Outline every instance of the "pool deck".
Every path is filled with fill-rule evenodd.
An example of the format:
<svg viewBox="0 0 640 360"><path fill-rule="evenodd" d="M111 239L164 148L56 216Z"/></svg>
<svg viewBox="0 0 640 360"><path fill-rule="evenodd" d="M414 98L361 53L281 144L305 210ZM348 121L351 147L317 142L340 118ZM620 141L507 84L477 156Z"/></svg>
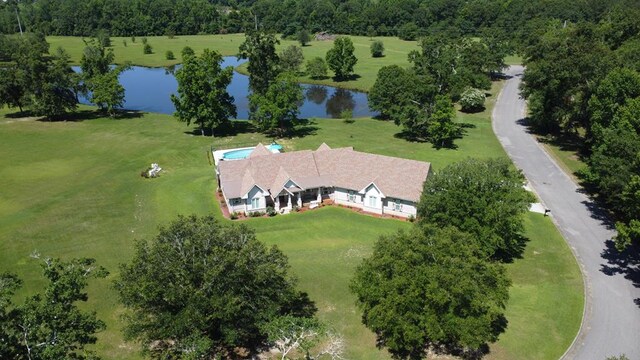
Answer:
<svg viewBox="0 0 640 360"><path fill-rule="evenodd" d="M251 150L255 148L255 146L251 146L253 147L234 148L217 150L213 151L214 162L216 166L217 166L220 160L230 161L237 160L242 160L240 159L224 159L224 158L224 154L229 152L243 150ZM269 149L269 150L274 153L278 153L281 151L277 149Z"/></svg>

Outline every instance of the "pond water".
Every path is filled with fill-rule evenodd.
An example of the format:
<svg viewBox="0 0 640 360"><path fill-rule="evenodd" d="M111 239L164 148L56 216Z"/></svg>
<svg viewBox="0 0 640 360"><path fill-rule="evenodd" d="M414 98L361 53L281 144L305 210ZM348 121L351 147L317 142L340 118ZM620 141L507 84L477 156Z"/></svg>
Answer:
<svg viewBox="0 0 640 360"><path fill-rule="evenodd" d="M169 114L173 114L175 110L169 96L177 92L177 82L173 73L174 69L178 69L179 65L173 69L157 68L151 68L135 66L120 75L120 81L125 89L125 102L124 106L126 109ZM328 86L302 84L305 96L304 101L300 108L300 118L321 117L339 118L341 111L352 109L354 117L373 116L377 114L369 109L366 93L335 88ZM249 81L248 76L235 72L232 81L228 88L229 93L234 97L237 110L238 119L248 119L248 89ZM236 67L246 61L237 59L233 57L225 57L221 66L225 67L229 66ZM86 98L81 98L80 102L84 104L90 104ZM74 71L80 71L79 67L73 67Z"/></svg>

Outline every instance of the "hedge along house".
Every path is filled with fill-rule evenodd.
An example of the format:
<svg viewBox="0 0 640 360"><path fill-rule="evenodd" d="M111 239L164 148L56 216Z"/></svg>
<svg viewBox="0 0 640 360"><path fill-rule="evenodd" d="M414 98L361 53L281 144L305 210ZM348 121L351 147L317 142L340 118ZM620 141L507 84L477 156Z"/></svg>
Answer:
<svg viewBox="0 0 640 360"><path fill-rule="evenodd" d="M245 160L220 160L216 169L218 184L230 212L242 212L246 214L257 211L264 211L270 206L280 213L288 213L294 206L301 207L305 205L315 206L330 198L334 203L362 209L367 212L405 217L416 216L416 205L421 195L424 182L430 172L430 163L354 151L352 147L332 149L323 143L316 151L307 150L284 153L273 153L260 143Z"/></svg>

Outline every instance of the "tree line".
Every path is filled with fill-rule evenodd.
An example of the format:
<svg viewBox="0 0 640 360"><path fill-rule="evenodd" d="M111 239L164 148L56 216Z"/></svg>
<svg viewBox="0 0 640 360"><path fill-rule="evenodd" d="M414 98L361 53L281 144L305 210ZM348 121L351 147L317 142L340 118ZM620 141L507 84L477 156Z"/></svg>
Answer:
<svg viewBox="0 0 640 360"><path fill-rule="evenodd" d="M640 240L640 59L640 25L637 20L640 15L640 7L637 3L626 7L617 8L601 21L568 23L553 21L544 24L532 33L523 49L526 68L523 76L522 93L529 103L529 122L538 133L547 134L562 142L572 143L588 166L579 175L586 186L605 207L616 222L617 244L620 249Z"/></svg>
<svg viewBox="0 0 640 360"><path fill-rule="evenodd" d="M0 35L0 61L5 62L0 68L0 76L3 80L0 84L0 106L7 106L11 108L17 108L22 112L29 109L30 114L44 117L50 120L60 119L77 108L79 95L84 95L102 111L111 116L117 116L124 103L124 88L118 80L120 73L128 69L128 64L112 67L114 55L111 49L104 46L109 38L95 38L86 40L81 61L82 73L75 73L69 65L69 56L62 48L58 48L52 56L49 52L49 45L41 34L28 33L23 36L8 36Z"/></svg>
<svg viewBox="0 0 640 360"><path fill-rule="evenodd" d="M515 38L526 35L532 28L528 25L532 19L546 20L553 19L572 22L585 21L598 22L606 17L610 9L633 2L629 0L621 0L606 2L591 0L572 1L564 0L535 1L515 0L506 2L499 0L382 0L378 1L364 0L125 0L42 0L36 1L11 0L0 3L0 33L15 33L19 31L16 13L20 16L24 29L30 32L41 32L47 35L92 36L101 28L114 36L131 36L181 34L207 34L244 32L257 26L264 30L278 32L290 37L302 29L311 32L326 31L343 34L377 36L397 36L407 40L414 40L425 35L439 33L456 36L481 34L486 31L494 31L504 38Z"/></svg>

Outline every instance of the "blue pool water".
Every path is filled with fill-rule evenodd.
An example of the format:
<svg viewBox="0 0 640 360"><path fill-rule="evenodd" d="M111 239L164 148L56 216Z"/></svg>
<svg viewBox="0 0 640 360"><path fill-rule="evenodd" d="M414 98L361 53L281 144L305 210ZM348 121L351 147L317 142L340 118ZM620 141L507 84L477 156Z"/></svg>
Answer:
<svg viewBox="0 0 640 360"><path fill-rule="evenodd" d="M232 160L243 159L247 158L254 148L250 148L248 149L244 149L231 151L224 153L223 158L224 159ZM269 150L275 150L273 149L281 150L282 146L278 144L273 144L266 146Z"/></svg>

